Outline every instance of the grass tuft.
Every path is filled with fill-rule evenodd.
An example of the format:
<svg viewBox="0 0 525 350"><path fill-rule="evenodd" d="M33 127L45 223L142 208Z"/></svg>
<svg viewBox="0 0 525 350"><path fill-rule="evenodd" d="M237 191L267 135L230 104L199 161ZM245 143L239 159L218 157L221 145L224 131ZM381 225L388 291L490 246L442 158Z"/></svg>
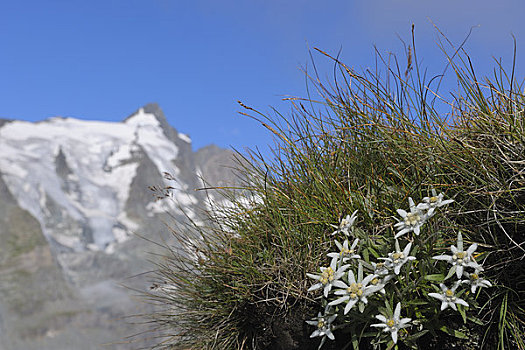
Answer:
<svg viewBox="0 0 525 350"><path fill-rule="evenodd" d="M452 344L458 348L525 349L525 162L525 98L522 85L515 81L514 66L509 74L498 62L493 77L477 78L470 57L460 49L447 51L442 47L459 85L450 102L430 88L437 85L438 79L425 79L413 48L407 49L407 60L401 64L395 57L386 58L378 54L379 67L373 72L358 73L327 53L316 49L319 54L333 63L335 75L331 82L323 82L316 73L305 72L317 97L289 99L293 111L286 117L276 112L270 117L242 104L246 114L260 122L276 139L270 158L253 151L239 163L239 175L244 181L240 188L218 190L227 200L227 206L211 205L204 222L174 232L180 243L179 248L167 247L168 252L158 267L156 287L147 296L161 307L152 317L152 325L161 335L157 349L316 349L320 341L308 338L313 330L304 322L315 316L321 307L317 293L307 293L312 281L305 275L327 264L326 253L333 248L332 232L341 219L355 210L359 211L359 239L377 245L386 244L386 234L391 235L396 209L406 207L408 197L423 198L434 188L456 201L441 219L433 223L432 231L441 233L437 246L448 247L461 229L467 242L479 242L486 276L495 286L477 294L478 322L461 324L461 318L447 320L461 325L463 337L455 337L437 329L422 336L412 343L412 348L444 348ZM336 332L336 341L324 344L327 349L351 346L353 339Z"/></svg>

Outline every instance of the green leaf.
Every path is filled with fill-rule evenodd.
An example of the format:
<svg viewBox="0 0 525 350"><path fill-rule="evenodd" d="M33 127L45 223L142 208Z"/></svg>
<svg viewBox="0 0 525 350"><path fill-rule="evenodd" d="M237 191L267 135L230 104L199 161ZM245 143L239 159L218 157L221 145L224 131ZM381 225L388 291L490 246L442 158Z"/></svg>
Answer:
<svg viewBox="0 0 525 350"><path fill-rule="evenodd" d="M416 340L425 334L429 332L429 330L425 330L427 329L420 331L407 337L406 339L409 340Z"/></svg>
<svg viewBox="0 0 525 350"><path fill-rule="evenodd" d="M426 275L424 278L425 280L437 282L441 282L445 280L445 276L442 274L429 274L431 275Z"/></svg>
<svg viewBox="0 0 525 350"><path fill-rule="evenodd" d="M362 253L364 261L368 263L370 262L369 255L369 253L368 248L364 248L366 249L363 249Z"/></svg>
<svg viewBox="0 0 525 350"><path fill-rule="evenodd" d="M352 333L352 338L351 342L352 340L353 349L355 350L359 350L359 341L356 334L354 333Z"/></svg>
<svg viewBox="0 0 525 350"><path fill-rule="evenodd" d="M425 305L429 304L428 301L420 299L414 299L409 301L405 304L412 305Z"/></svg>
<svg viewBox="0 0 525 350"><path fill-rule="evenodd" d="M474 316L470 316L466 318L468 319L468 320L478 325L479 325L483 326L484 324L482 320Z"/></svg>
<svg viewBox="0 0 525 350"><path fill-rule="evenodd" d="M361 302L358 303L358 308L361 313L363 313L363 312L365 308L365 304Z"/></svg>
<svg viewBox="0 0 525 350"><path fill-rule="evenodd" d="M394 348L395 345L396 347L396 345L391 339L389 342L386 350L390 350Z"/></svg>
<svg viewBox="0 0 525 350"><path fill-rule="evenodd" d="M455 264L449 271L447 275L444 280L446 280L453 276L456 272L456 268L457 268Z"/></svg>
<svg viewBox="0 0 525 350"><path fill-rule="evenodd" d="M443 326L439 329L441 330L448 334L460 339L470 339L465 334L457 330L452 329L446 326Z"/></svg>
<svg viewBox="0 0 525 350"><path fill-rule="evenodd" d="M462 305L457 305L458 310L461 315L463 319L464 324L466 324L467 319L465 310Z"/></svg>
<svg viewBox="0 0 525 350"><path fill-rule="evenodd" d="M369 247L368 247L368 249L372 255L376 258L379 258L380 256L373 248Z"/></svg>

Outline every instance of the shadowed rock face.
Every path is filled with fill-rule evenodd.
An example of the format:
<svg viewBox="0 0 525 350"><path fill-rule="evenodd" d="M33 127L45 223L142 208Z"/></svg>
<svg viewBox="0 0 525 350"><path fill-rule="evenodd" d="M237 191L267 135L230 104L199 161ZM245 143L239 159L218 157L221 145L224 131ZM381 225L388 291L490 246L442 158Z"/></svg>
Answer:
<svg viewBox="0 0 525 350"><path fill-rule="evenodd" d="M50 246L44 236L39 223L29 212L19 207L17 202L0 175L0 281L0 312L1 316L0 331L0 338L3 349L17 348L16 340L44 331L34 321L35 316L46 317L48 313L47 306L54 304L61 300L69 299L73 300L73 295L56 260L51 251Z"/></svg>
<svg viewBox="0 0 525 350"><path fill-rule="evenodd" d="M141 290L149 289L149 272L153 267L150 262L159 248L147 240L174 242L165 223L183 223L187 216L198 219L198 208L205 207L204 196L193 190L202 186L200 174L215 186L235 179L231 178L232 152L213 146L193 153L190 139L170 126L158 104L147 104L120 123L82 121L69 118L53 118L37 123L0 120L0 350L69 350L100 349L103 343L112 343L107 349L134 349L149 345L148 341L122 342L123 338L139 332L144 329L126 322L123 317L148 312L151 307L132 298L136 294L120 284ZM172 185L171 198L156 201L149 186L162 187ZM166 181L165 173L170 173L175 181Z"/></svg>

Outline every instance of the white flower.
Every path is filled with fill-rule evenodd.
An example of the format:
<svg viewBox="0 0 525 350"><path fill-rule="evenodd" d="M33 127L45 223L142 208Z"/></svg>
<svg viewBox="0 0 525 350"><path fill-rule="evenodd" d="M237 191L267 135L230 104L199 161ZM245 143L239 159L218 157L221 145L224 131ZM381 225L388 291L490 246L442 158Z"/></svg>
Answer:
<svg viewBox="0 0 525 350"><path fill-rule="evenodd" d="M388 275L383 275L383 277L377 275L370 281L370 285L375 287L380 290L378 291L384 295L387 293L386 292L384 288L386 285L394 276L390 274L386 274Z"/></svg>
<svg viewBox="0 0 525 350"><path fill-rule="evenodd" d="M360 259L360 255L356 254L356 249L355 249L360 239L356 238L353 242L350 248L348 247L349 243L348 239L345 240L342 245L336 240L335 243L341 252L337 253L330 253L329 252L328 257L335 258L339 261L345 262L351 259Z"/></svg>
<svg viewBox="0 0 525 350"><path fill-rule="evenodd" d="M390 272L386 266L385 263L381 262L377 263L372 262L369 264L371 264L374 270L374 274L379 275L388 275Z"/></svg>
<svg viewBox="0 0 525 350"><path fill-rule="evenodd" d="M457 310L456 304L460 304L469 307L468 303L462 299L456 297L455 292L461 281L457 281L451 289L449 289L441 282L440 287L443 293L429 293L428 295L432 297L436 298L442 301L441 309L442 311L448 307L450 307L454 310Z"/></svg>
<svg viewBox="0 0 525 350"><path fill-rule="evenodd" d="M467 280L462 281L462 283L466 283L470 285L471 287L471 292L475 294L477 287L490 287L492 286L491 282L480 277L479 274L480 271L481 270L477 269L472 273L463 272L463 275L469 279Z"/></svg>
<svg viewBox="0 0 525 350"><path fill-rule="evenodd" d="M420 235L420 228L425 222L427 218L427 215L417 208L412 199L409 196L410 213L408 213L402 209L397 209L398 214L403 218L403 220L393 225L398 228L399 232L394 236L397 238L409 232L413 231L416 235Z"/></svg>
<svg viewBox="0 0 525 350"><path fill-rule="evenodd" d="M453 273L452 269L455 269L456 275L458 279L462 276L465 267L471 267L480 271L483 271L483 269L474 259L472 255L477 248L477 244L472 244L465 252L463 249L463 241L461 232L458 232L457 243L457 249L453 244L450 248L452 252L452 256L444 255L434 256L433 259L446 261L453 265L449 273Z"/></svg>
<svg viewBox="0 0 525 350"><path fill-rule="evenodd" d="M393 270L396 275L400 274L400 269L404 264L410 260L415 260L416 258L412 256L409 256L412 242L410 242L406 245L403 251L400 250L399 243L396 238L395 247L396 251L392 253L389 253L387 258L378 258L384 260L385 260L385 266L389 269Z"/></svg>
<svg viewBox="0 0 525 350"><path fill-rule="evenodd" d="M336 339L335 338L332 332L332 322L336 319L337 315L324 315L319 311L317 318L305 322L318 328L310 335L310 338L317 337L327 337L332 340Z"/></svg>
<svg viewBox="0 0 525 350"><path fill-rule="evenodd" d="M436 189L432 189L432 196L430 197L424 197L423 199L423 203L418 204L417 208L420 209L424 210L428 210L426 214L430 217L433 216L435 208L441 207L451 203L455 201L451 199L445 200L443 200L443 193L440 193L439 196L435 190Z"/></svg>
<svg viewBox="0 0 525 350"><path fill-rule="evenodd" d="M367 297L382 288L379 286L367 286L369 282L375 278L376 276L372 274L363 279L363 268L361 262L358 267L358 277L356 282L354 273L350 270L347 274L348 285L341 281L336 282L335 287L342 288L335 291L335 295L341 295L343 296L327 304L333 306L345 302L347 303L344 310L344 314L348 313L356 303L360 302L359 307L360 311L364 312L364 305L368 303Z"/></svg>
<svg viewBox="0 0 525 350"><path fill-rule="evenodd" d="M357 210L355 210L350 217L350 215L348 215L342 219L338 227L334 225L334 227L338 228L331 234L333 235L337 235L335 234L341 233L345 234L347 236L351 235L349 231L352 227L357 217Z"/></svg>
<svg viewBox="0 0 525 350"><path fill-rule="evenodd" d="M381 314L376 316L375 317L383 323L377 324L372 324L371 327L378 327L383 328L383 332L391 332L391 336L394 343L397 343L398 333L399 330L408 326L412 318L400 318L401 304L398 302L395 309L394 314L392 318L388 318Z"/></svg>
<svg viewBox="0 0 525 350"><path fill-rule="evenodd" d="M319 283L312 285L307 291L312 291L324 287L324 296L328 298L328 294L337 281L343 276L345 270L348 269L349 265L345 265L338 267L338 259L334 258L331 260L330 267L321 267L321 273L322 274L318 275L307 273L308 277L315 279L319 281Z"/></svg>

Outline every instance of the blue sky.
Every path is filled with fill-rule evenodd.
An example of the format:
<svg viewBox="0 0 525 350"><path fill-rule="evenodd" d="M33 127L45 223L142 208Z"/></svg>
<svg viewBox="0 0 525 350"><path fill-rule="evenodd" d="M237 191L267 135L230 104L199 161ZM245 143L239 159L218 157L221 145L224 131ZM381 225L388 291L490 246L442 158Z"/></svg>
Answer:
<svg viewBox="0 0 525 350"><path fill-rule="evenodd" d="M418 56L431 75L440 73L446 62L435 43L436 35L428 18L436 23L455 44L462 42L472 26L476 26L466 46L480 75L489 74L495 55L509 67L512 59L512 33L518 41L518 64L523 61L525 47L524 0L442 0L438 1L412 0L313 1L309 0L198 0L186 1L172 0L0 1L0 117L35 121L58 115L86 119L119 121L147 102L159 102L173 127L192 136L195 149L211 143L225 147L266 149L272 138L256 121L238 115L237 99L263 112L269 112L272 105L286 115L290 107L280 99L285 95L302 96L306 95L305 78L299 67L309 64L309 48L318 47L334 55L342 48L341 60L358 71L374 65L374 44L381 52L403 53L399 37L409 42L411 23L415 23ZM330 64L317 54L316 61L323 75L331 75Z"/></svg>

